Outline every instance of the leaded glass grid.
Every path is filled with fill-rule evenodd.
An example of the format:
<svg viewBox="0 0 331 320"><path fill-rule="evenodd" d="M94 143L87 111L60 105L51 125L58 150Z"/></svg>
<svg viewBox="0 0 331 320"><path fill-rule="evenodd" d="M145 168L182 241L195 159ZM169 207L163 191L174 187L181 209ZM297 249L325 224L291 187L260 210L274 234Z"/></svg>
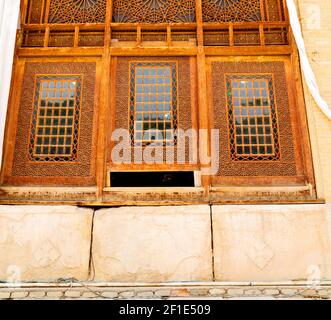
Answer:
<svg viewBox="0 0 331 320"><path fill-rule="evenodd" d="M153 142L158 145L169 145L176 144L177 139L176 132L178 124L177 87L177 62L132 62L130 65L130 119L129 124L131 141L133 146L147 145Z"/></svg>
<svg viewBox="0 0 331 320"><path fill-rule="evenodd" d="M47 75L43 76L36 76L34 104L31 125L29 152L31 161L76 161L78 154L79 126L81 103L82 77L74 75L66 75L56 76Z"/></svg>
<svg viewBox="0 0 331 320"><path fill-rule="evenodd" d="M249 75L226 75L227 99L227 106L229 122L230 153L233 160L280 160L279 136L274 92L273 85L273 78L271 74Z"/></svg>

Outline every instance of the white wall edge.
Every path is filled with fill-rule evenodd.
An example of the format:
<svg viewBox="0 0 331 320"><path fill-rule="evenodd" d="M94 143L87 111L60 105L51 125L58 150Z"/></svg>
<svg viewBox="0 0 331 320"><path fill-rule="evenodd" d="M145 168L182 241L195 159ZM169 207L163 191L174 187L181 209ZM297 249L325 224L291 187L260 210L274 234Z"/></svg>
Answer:
<svg viewBox="0 0 331 320"><path fill-rule="evenodd" d="M0 56L0 169L2 162L2 157L4 141L4 137L6 118L10 88L15 47L16 37L16 33L18 25L20 8L20 0L0 0L0 49L1 47Z"/></svg>

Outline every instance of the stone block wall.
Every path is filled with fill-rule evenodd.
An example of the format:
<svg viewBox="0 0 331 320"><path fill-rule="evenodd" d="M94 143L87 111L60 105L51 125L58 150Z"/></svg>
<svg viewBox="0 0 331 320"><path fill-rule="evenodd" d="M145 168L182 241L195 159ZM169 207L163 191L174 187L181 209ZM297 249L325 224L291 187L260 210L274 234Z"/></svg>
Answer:
<svg viewBox="0 0 331 320"><path fill-rule="evenodd" d="M104 281L121 282L125 281L140 282L193 281L213 281L212 263L210 206L204 205L183 207L179 206L167 207L127 207L98 210L95 214L93 245L92 249L95 281Z"/></svg>
<svg viewBox="0 0 331 320"><path fill-rule="evenodd" d="M236 282L267 282L304 281L314 278L321 282L331 280L331 204L327 205L269 205L207 206L129 207L95 210L64 206L0 206L0 282L58 282L64 281L106 283L211 282L215 281Z"/></svg>
<svg viewBox="0 0 331 320"><path fill-rule="evenodd" d="M84 281L88 280L90 247L93 210L67 206L0 206L0 281L17 282L42 281L54 281L63 278L74 278L80 281Z"/></svg>

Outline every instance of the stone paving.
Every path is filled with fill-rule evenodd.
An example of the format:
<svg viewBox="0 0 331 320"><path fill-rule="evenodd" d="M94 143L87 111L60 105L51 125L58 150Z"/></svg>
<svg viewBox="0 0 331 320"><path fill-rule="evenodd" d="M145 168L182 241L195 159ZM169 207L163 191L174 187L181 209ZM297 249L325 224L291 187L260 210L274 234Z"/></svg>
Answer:
<svg viewBox="0 0 331 320"><path fill-rule="evenodd" d="M275 287L267 286L202 286L163 287L151 287L147 286L139 287L99 287L85 285L81 286L23 287L15 287L7 288L3 285L0 289L0 300L38 300L42 299L55 300L71 300L78 299L82 300L96 299L100 300L119 299L221 299L318 299L331 299L331 286L323 286L313 289L306 286L273 286Z"/></svg>

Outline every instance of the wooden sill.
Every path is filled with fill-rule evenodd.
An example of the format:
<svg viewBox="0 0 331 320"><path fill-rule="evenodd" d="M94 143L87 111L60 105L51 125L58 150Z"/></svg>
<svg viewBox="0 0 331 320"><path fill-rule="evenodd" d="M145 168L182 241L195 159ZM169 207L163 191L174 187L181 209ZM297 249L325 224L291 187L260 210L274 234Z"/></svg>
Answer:
<svg viewBox="0 0 331 320"><path fill-rule="evenodd" d="M284 186L224 186L210 187L209 191L214 192L236 192L240 193L253 192L279 192L290 193L307 191L311 194L313 193L313 189L311 185L309 183L308 185L304 185Z"/></svg>

